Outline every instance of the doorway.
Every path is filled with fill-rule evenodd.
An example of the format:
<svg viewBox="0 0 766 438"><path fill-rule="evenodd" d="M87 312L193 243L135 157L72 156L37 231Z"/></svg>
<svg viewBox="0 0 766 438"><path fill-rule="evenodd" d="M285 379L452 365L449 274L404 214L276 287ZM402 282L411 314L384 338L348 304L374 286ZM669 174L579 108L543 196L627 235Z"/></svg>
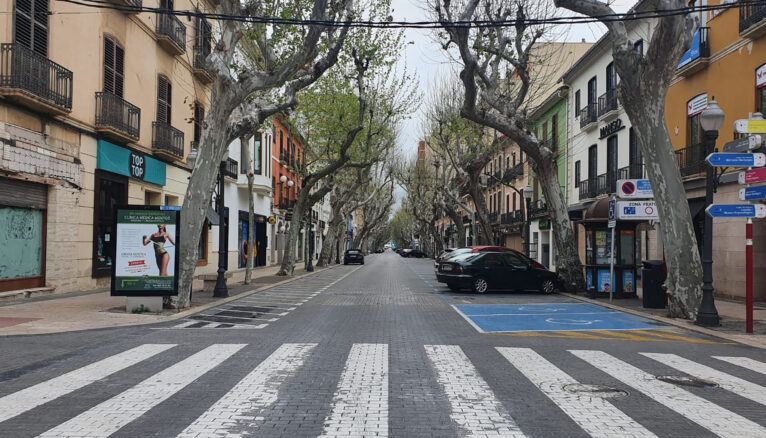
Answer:
<svg viewBox="0 0 766 438"><path fill-rule="evenodd" d="M113 174L96 170L94 191L95 197L94 213L92 269L92 278L105 277L110 276L113 259L115 235L115 207L127 204L128 182L126 178Z"/></svg>

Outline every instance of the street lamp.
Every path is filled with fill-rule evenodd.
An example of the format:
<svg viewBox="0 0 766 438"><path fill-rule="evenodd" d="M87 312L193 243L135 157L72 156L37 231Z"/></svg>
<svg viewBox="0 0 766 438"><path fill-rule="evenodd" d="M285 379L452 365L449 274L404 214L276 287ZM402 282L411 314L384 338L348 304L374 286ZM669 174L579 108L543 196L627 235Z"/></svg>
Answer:
<svg viewBox="0 0 766 438"><path fill-rule="evenodd" d="M226 237L224 201L224 186L225 182L224 177L224 173L226 162L222 161L219 167L219 182L218 180L219 190L217 202L219 221L219 242L217 279L213 293L213 297L224 298L229 296L225 278L226 266Z"/></svg>
<svg viewBox="0 0 766 438"><path fill-rule="evenodd" d="M530 224L531 220L529 216L530 207L531 199L533 195L533 188L528 184L523 190L524 203L525 209L524 216L525 222L524 222L526 230L525 235L525 252L528 257L530 254Z"/></svg>
<svg viewBox="0 0 766 438"><path fill-rule="evenodd" d="M705 214L704 221L702 262L703 274L702 299L696 320L697 325L709 327L720 325L720 319L714 301L714 293L712 273L712 262L713 224L711 215ZM718 132L723 123L725 115L713 98L706 108L700 115L700 123L704 132L705 156L714 152L716 141L718 137ZM706 187L705 208L713 204L713 196L716 184L715 179L716 168L708 164L706 171Z"/></svg>

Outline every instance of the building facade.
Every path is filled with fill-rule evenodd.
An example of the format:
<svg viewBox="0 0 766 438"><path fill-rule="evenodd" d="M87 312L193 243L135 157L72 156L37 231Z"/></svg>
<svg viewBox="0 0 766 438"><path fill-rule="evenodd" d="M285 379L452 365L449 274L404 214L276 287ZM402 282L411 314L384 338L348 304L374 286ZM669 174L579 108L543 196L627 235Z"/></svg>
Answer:
<svg viewBox="0 0 766 438"><path fill-rule="evenodd" d="M276 220L275 227L272 228L271 239L276 244L271 248L272 259L276 263L281 263L284 252L284 247L299 189L301 182L298 171L305 162L303 148L303 140L298 134L294 132L287 119L282 116L278 116L273 119L273 132L271 154L271 173L273 192L272 207ZM299 238L294 249L297 260L302 260L304 236L299 233Z"/></svg>

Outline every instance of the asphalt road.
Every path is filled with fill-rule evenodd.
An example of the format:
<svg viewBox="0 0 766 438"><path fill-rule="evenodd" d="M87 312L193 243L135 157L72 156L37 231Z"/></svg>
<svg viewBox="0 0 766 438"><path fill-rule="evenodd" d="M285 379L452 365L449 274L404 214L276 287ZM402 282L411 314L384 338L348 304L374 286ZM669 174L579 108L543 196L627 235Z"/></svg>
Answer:
<svg viewBox="0 0 766 438"><path fill-rule="evenodd" d="M0 437L51 436L187 437L204 436L310 437L363 436L422 437L493 436L516 437L710 437L766 437L766 351L724 342L581 303L557 295L453 293L436 282L430 259L404 259L390 253L368 256L365 266L339 266L238 300L185 320L162 325L50 335L0 338Z"/></svg>

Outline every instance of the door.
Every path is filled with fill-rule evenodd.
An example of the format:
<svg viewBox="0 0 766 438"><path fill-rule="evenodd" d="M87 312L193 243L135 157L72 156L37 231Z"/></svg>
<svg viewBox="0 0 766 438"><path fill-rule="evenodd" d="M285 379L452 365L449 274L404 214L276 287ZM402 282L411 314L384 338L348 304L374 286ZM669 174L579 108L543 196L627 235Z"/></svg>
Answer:
<svg viewBox="0 0 766 438"><path fill-rule="evenodd" d="M629 159L630 171L629 178L634 179L639 179L643 177L643 161L635 133L632 126L629 131Z"/></svg>
<svg viewBox="0 0 766 438"><path fill-rule="evenodd" d="M266 223L255 223L255 234L256 252L254 262L256 266L266 266L267 237L266 230Z"/></svg>
<svg viewBox="0 0 766 438"><path fill-rule="evenodd" d="M96 170L95 179L95 195L92 273L93 278L110 276L113 261L112 256L114 251L115 231L115 219L114 215L116 206L126 205L128 184L126 178Z"/></svg>
<svg viewBox="0 0 766 438"><path fill-rule="evenodd" d="M596 194L596 182L598 173L597 162L597 145L591 145L588 151L588 196L593 198Z"/></svg>
<svg viewBox="0 0 766 438"><path fill-rule="evenodd" d="M529 262L517 254L512 252L505 252L503 256L505 263L508 268L508 274L510 286L508 287L514 290L525 290L533 287L530 281L530 277Z"/></svg>
<svg viewBox="0 0 766 438"><path fill-rule="evenodd" d="M606 193L612 193L616 191L616 182L618 178L618 151L617 136L613 135L607 139L607 182Z"/></svg>
<svg viewBox="0 0 766 438"><path fill-rule="evenodd" d="M480 275L484 276L487 280L491 289L506 289L511 288L510 273L508 268L501 254L492 254L485 254L482 259L482 267Z"/></svg>

